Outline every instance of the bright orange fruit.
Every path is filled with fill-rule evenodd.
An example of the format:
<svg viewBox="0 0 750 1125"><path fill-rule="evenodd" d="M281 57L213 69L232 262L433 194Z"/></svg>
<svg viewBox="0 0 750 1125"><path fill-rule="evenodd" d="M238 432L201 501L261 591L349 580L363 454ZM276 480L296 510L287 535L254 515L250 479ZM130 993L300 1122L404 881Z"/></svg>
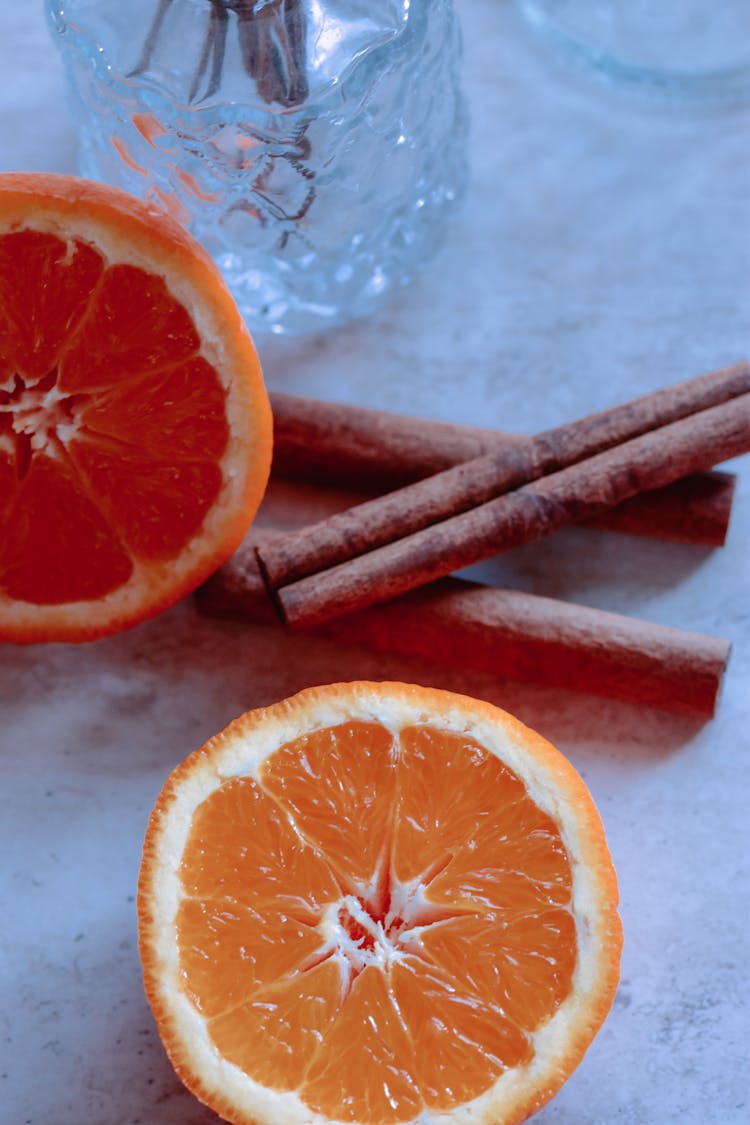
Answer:
<svg viewBox="0 0 750 1125"><path fill-rule="evenodd" d="M610 1008L618 978L621 943L616 880L599 816L579 775L549 743L501 710L461 695L401 684L349 683L307 690L282 703L244 715L188 758L169 778L152 813L146 837L137 900L146 990L164 1043L178 1073L193 1092L231 1123L350 1122L374 1125L411 1121L516 1124L549 1099L576 1067Z"/></svg>
<svg viewBox="0 0 750 1125"><path fill-rule="evenodd" d="M120 190L71 177L39 174L0 175L0 641L84 640L124 628L158 612L201 583L239 544L260 502L270 469L271 415L255 348L218 270L208 256L181 227Z"/></svg>

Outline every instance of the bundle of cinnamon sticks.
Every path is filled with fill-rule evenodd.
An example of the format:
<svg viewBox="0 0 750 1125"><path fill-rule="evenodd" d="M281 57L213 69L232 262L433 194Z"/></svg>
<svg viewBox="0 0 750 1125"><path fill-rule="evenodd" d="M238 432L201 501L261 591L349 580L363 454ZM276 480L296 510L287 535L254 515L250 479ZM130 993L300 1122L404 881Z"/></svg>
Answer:
<svg viewBox="0 0 750 1125"><path fill-rule="evenodd" d="M293 628L316 626L376 647L417 654L518 679L554 684L706 715L712 714L730 647L725 642L512 591L501 591L446 578L454 571L575 522L713 545L723 543L731 508L733 477L707 470L750 449L750 364L738 363L532 437L503 435L279 395L272 396L275 424L274 472L374 487L402 486L305 529L249 543L200 592L199 601L205 612L280 621Z"/></svg>

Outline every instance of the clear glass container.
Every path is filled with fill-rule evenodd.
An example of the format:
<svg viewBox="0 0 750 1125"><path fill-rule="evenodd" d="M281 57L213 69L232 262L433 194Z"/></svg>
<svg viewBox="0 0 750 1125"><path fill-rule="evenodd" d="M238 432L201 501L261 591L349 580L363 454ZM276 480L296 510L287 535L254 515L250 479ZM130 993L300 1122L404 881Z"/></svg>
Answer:
<svg viewBox="0 0 750 1125"><path fill-rule="evenodd" d="M531 25L571 60L587 66L606 78L637 91L695 103L742 101L750 97L750 3L746 0L516 0Z"/></svg>
<svg viewBox="0 0 750 1125"><path fill-rule="evenodd" d="M372 311L438 247L447 217L462 194L466 177L467 121L460 85L460 32L451 0L131 0L127 5L106 0L47 0L50 25L65 61L80 131L80 172L87 177L112 182L167 209L193 232L218 262L252 330L297 334L344 322Z"/></svg>

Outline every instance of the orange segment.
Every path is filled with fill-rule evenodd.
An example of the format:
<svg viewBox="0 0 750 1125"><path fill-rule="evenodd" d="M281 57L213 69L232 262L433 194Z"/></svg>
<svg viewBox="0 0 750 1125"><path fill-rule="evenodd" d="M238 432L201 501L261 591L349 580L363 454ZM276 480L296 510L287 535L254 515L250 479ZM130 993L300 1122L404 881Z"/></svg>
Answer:
<svg viewBox="0 0 750 1125"><path fill-rule="evenodd" d="M533 1050L529 1039L504 1012L476 996L461 991L449 974L416 958L407 958L393 966L392 977L393 996L415 1046L414 1073L425 1107L439 1111L447 1111L462 1103L469 1101L507 1069L531 1061Z"/></svg>
<svg viewBox="0 0 750 1125"><path fill-rule="evenodd" d="M340 890L325 859L302 839L285 811L250 777L237 777L226 781L206 798L195 812L180 865L181 884L185 895L199 899L210 898L248 904L261 909L264 903L272 902L299 918L317 921L323 905L339 896ZM240 835L235 828L238 823L245 827Z"/></svg>
<svg viewBox="0 0 750 1125"><path fill-rule="evenodd" d="M339 969L329 960L302 973L289 976L274 984L258 990L251 999L239 1007L208 1021L208 1030L212 1042L220 1055L246 1073L252 1073L257 1081L277 1090L294 1090L300 1087L327 1031L340 1009Z"/></svg>
<svg viewBox="0 0 750 1125"><path fill-rule="evenodd" d="M66 240L50 233L27 229L4 233L0 240L0 379L16 373L33 383L49 373L57 362L63 349L88 310L91 296L100 279L104 266L103 258L94 247L76 239Z"/></svg>
<svg viewBox="0 0 750 1125"><path fill-rule="evenodd" d="M399 808L394 845L394 866L400 880L408 881L439 865L443 867L456 849L465 845L488 819L494 821L500 813L505 821L507 807L525 797L524 785L495 757L468 737L424 727L411 727L400 733Z"/></svg>
<svg viewBox="0 0 750 1125"><path fill-rule="evenodd" d="M8 523L0 545L0 585L10 596L41 605L55 604L61 597L88 599L102 597L130 578L133 562L101 512L87 497L67 464L45 457L36 457L15 494L15 501L8 513Z"/></svg>
<svg viewBox="0 0 750 1125"><path fill-rule="evenodd" d="M377 1125L410 1120L423 1109L423 1102L414 1078L414 1047L391 995L384 975L377 967L368 967L358 976L313 1059L300 1092L304 1104L325 1117L336 1121L367 1122Z"/></svg>
<svg viewBox="0 0 750 1125"><path fill-rule="evenodd" d="M4 497L4 503L0 505L0 560L3 556L4 527L8 525L12 510L15 505L19 484L18 476L15 463L15 455L16 443L13 436L8 429L4 429L0 417L0 496Z"/></svg>
<svg viewBox="0 0 750 1125"><path fill-rule="evenodd" d="M507 911L516 907L522 911L535 911L546 906L568 904L571 892L571 873L569 857L557 826L551 816L539 809L528 796L496 816L485 820L463 846L456 849L448 866L429 884L429 899L444 906L459 906L467 900L484 909Z"/></svg>
<svg viewBox="0 0 750 1125"><path fill-rule="evenodd" d="M121 450L108 449L94 441L74 441L70 443L69 455L87 483L91 495L96 496L112 527L116 527L130 552L142 560L168 560L174 558L198 531L203 521L218 497L222 484L222 474L216 462L152 461L128 448Z"/></svg>
<svg viewBox="0 0 750 1125"><path fill-rule="evenodd" d="M260 775L261 784L288 809L303 836L321 850L335 871L350 882L355 894L377 894L377 877L385 861L396 782L396 759L392 735L378 723L353 722L340 724L304 735L277 751L266 763Z"/></svg>
<svg viewBox="0 0 750 1125"><path fill-rule="evenodd" d="M518 914L508 918L505 913L457 918L435 924L419 935L418 949L422 957L448 974L462 996L480 998L497 1009L522 1032L532 1032L557 1009L570 990L576 964L577 938L573 917L569 910L559 909Z"/></svg>
<svg viewBox="0 0 750 1125"><path fill-rule="evenodd" d="M137 267L129 265L113 265L105 271L96 290L91 293L86 319L61 358L59 384L62 392L71 393L107 387L127 379L182 362L197 352L201 341L193 321L184 306L171 294L162 278Z"/></svg>
<svg viewBox="0 0 750 1125"><path fill-rule="evenodd" d="M272 429L270 410L254 345L215 264L195 241L173 221L120 190L71 177L39 174L0 174L0 529L7 530L0 545L0 641L81 641L112 633L158 613L195 588L238 547L262 498L270 467Z"/></svg>
<svg viewBox="0 0 750 1125"><path fill-rule="evenodd" d="M80 427L91 439L92 435L108 437L127 444L148 458L162 458L167 448L171 458L217 460L225 451L229 435L226 415L226 394L213 368L199 355L179 365L80 399Z"/></svg>
<svg viewBox="0 0 750 1125"><path fill-rule="evenodd" d="M209 1018L231 1011L251 999L260 987L285 979L309 959L320 946L320 939L315 930L297 921L285 912L265 906L261 912L234 903L185 899L181 905L176 923L180 942L180 958L187 992L199 1011Z"/></svg>
<svg viewBox="0 0 750 1125"><path fill-rule="evenodd" d="M579 777L552 747L503 712L475 700L410 685L354 683L311 689L281 704L243 716L179 767L160 796L147 832L139 889L140 946L148 995L165 1045L187 1085L232 1123L270 1125L282 1120L394 1125L419 1119L426 1125L517 1125L552 1095L578 1063L613 1001L621 941L615 878L596 811Z"/></svg>

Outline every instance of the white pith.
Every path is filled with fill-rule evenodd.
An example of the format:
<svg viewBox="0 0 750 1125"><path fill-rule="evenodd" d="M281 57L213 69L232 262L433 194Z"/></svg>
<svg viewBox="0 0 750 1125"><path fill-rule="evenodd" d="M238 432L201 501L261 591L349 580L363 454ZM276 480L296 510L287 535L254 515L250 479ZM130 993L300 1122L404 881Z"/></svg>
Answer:
<svg viewBox="0 0 750 1125"><path fill-rule="evenodd" d="M0 403L0 419L4 414L10 417L12 431L18 435L29 436L32 450L45 450L47 456L54 457L59 454L57 442L66 447L80 428L80 406L74 403L67 409L68 404L72 402L74 396L65 394L56 384L47 390L41 390L34 384L21 379L21 385L9 403ZM8 380L5 385L0 384L0 390L4 390L13 395L15 389L12 380Z"/></svg>
<svg viewBox="0 0 750 1125"><path fill-rule="evenodd" d="M342 995L348 993L353 979L368 966L375 966L386 972L393 962L403 958L403 952L390 934L388 925L372 916L353 894L343 895L339 901L330 903L325 907L317 927L321 937L321 946L315 959L320 963L328 956L336 963L339 970ZM354 938L342 920L342 915L348 915L358 923L372 939L372 948Z"/></svg>
<svg viewBox="0 0 750 1125"><path fill-rule="evenodd" d="M381 883L387 878L388 905L384 910L378 903L372 887L354 886L355 893L347 892L324 907L316 926L322 942L310 959L309 964L316 966L330 959L338 967L342 1000L347 996L356 977L368 967L376 967L386 974L392 965L405 960L409 956L421 956L421 937L429 927L454 916L457 912L435 905L424 894L435 872L425 872L407 882L398 881L391 869L375 873L373 884ZM352 935L348 918L358 924L365 933L360 939ZM381 866L388 864L388 858L383 856Z"/></svg>
<svg viewBox="0 0 750 1125"><path fill-rule="evenodd" d="M572 884L571 909L575 919L579 948L571 993L545 1025L533 1034L533 1062L506 1072L485 1093L447 1114L424 1111L415 1119L424 1125L440 1121L476 1125L507 1120L508 1107L516 1106L530 1087L541 1088L553 1079L588 997L595 991L605 970L607 927L597 866L580 861L587 853L579 809L569 801L552 764L526 752L521 724L488 716L482 707L467 715L467 700L436 717L421 710L418 692L380 692L377 685L357 685L357 691L342 701L321 696L305 703L305 731L325 728L349 719L379 722L396 736L401 729L422 723L474 739L511 768L523 781L536 804L555 819L571 860ZM293 700L249 720L243 718L208 744L206 756L193 762L189 774L175 787L160 823L156 846L159 860L145 889L153 919L145 936L156 970L157 986L188 1068L235 1109L238 1120L249 1119L273 1125L325 1125L329 1119L313 1111L294 1093L270 1091L220 1057L209 1038L206 1023L183 993L174 925L182 894L177 871L194 813L199 804L230 777L256 776L265 757L300 733L300 713ZM391 921L400 916L405 925L389 936L389 918L379 922L363 909L358 895L329 904L318 923L322 943L315 962L327 954L337 962L344 991L353 975L371 963L386 967L418 948L421 927L430 924L422 879L407 885L391 884ZM353 941L340 920L342 905L372 935L372 947L364 950Z"/></svg>

